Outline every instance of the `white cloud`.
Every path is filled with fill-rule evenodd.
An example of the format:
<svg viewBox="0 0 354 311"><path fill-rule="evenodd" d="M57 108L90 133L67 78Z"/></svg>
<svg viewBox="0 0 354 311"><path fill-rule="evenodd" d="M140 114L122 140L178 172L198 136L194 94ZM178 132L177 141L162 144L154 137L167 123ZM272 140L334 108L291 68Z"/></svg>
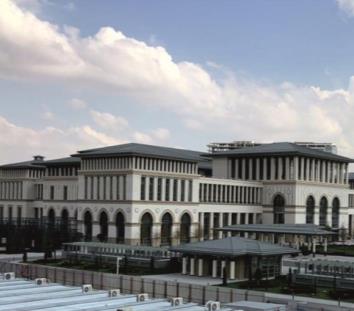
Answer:
<svg viewBox="0 0 354 311"><path fill-rule="evenodd" d="M82 100L77 98L75 98L71 99L68 103L68 104L72 109L77 110L82 110L86 108L88 107L86 106L88 106L86 102Z"/></svg>
<svg viewBox="0 0 354 311"><path fill-rule="evenodd" d="M223 133L226 137L243 138L247 135L251 139L264 141L287 140L319 140L338 142L341 151L354 156L354 129L350 121L354 119L354 77L350 80L348 89L327 90L314 86L298 86L286 82L280 85L266 84L235 76L227 72L224 81L216 80L200 65L186 61L177 63L162 46L150 46L143 42L126 36L122 33L110 27L101 28L94 36L82 37L77 29L66 27L63 31L57 26L41 20L33 14L20 8L13 2L2 0L0 4L0 77L10 79L26 79L65 84L101 91L108 90L130 96L143 105L153 105L173 112L180 117L185 126L212 133ZM108 127L122 124L113 115L97 112L91 114L97 124L106 131ZM170 136L162 131L158 133L134 131L133 138L137 141L148 142ZM351 2L338 1L339 7L346 7Z"/></svg>
<svg viewBox="0 0 354 311"><path fill-rule="evenodd" d="M42 119L48 121L52 121L54 118L55 117L53 113L49 111L46 111L41 114Z"/></svg>
<svg viewBox="0 0 354 311"><path fill-rule="evenodd" d="M170 134L169 130L164 128L156 128L158 129L151 130L147 132L136 131L133 135L132 140L139 143L150 144L169 144Z"/></svg>
<svg viewBox="0 0 354 311"><path fill-rule="evenodd" d="M116 116L110 113L96 111L94 110L90 110L90 114L96 124L102 128L108 130L116 131L125 129L129 125L128 121L124 118L120 116Z"/></svg>
<svg viewBox="0 0 354 311"><path fill-rule="evenodd" d="M338 7L343 11L349 16L354 16L354 0L336 0Z"/></svg>

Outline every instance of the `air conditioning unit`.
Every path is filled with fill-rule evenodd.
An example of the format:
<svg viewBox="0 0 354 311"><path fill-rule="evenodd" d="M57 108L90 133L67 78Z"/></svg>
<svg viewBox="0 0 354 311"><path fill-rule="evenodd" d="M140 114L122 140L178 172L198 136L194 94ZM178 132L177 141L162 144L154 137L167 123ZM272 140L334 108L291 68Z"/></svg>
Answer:
<svg viewBox="0 0 354 311"><path fill-rule="evenodd" d="M120 295L120 289L112 289L111 291L110 289L108 293L109 297L116 297Z"/></svg>
<svg viewBox="0 0 354 311"><path fill-rule="evenodd" d="M13 272L8 272L3 274L5 275L3 276L5 280L14 280L15 278L15 273Z"/></svg>
<svg viewBox="0 0 354 311"><path fill-rule="evenodd" d="M175 297L171 299L171 305L174 306L179 306L183 304L183 298L181 297Z"/></svg>
<svg viewBox="0 0 354 311"><path fill-rule="evenodd" d="M92 285L90 284L86 284L82 285L82 292L85 293L91 292L93 289Z"/></svg>
<svg viewBox="0 0 354 311"><path fill-rule="evenodd" d="M35 279L35 284L38 285L47 285L48 283L48 279L44 278L39 278Z"/></svg>
<svg viewBox="0 0 354 311"><path fill-rule="evenodd" d="M148 300L148 294L144 293L140 294L138 294L137 297L137 302L143 302L147 300Z"/></svg>
<svg viewBox="0 0 354 311"><path fill-rule="evenodd" d="M216 311L220 310L220 302L214 301L208 301L206 304L206 306L208 310L209 311Z"/></svg>

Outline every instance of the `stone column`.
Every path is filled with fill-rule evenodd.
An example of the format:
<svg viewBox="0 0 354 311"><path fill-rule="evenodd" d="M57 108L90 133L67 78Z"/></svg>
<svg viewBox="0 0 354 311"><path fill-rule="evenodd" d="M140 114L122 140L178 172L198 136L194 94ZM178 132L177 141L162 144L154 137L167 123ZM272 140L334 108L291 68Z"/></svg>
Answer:
<svg viewBox="0 0 354 311"><path fill-rule="evenodd" d="M235 278L235 261L230 261L229 266L230 264L229 268L230 266L229 271L229 276L230 280L234 280Z"/></svg>
<svg viewBox="0 0 354 311"><path fill-rule="evenodd" d="M300 180L304 180L305 166L304 168L305 162L305 160L302 156L301 159L301 165L300 178L299 176Z"/></svg>
<svg viewBox="0 0 354 311"><path fill-rule="evenodd" d="M315 159L312 159L311 161L312 165L311 174L311 180L314 181L315 181L315 166L316 162Z"/></svg>
<svg viewBox="0 0 354 311"><path fill-rule="evenodd" d="M199 214L199 240L202 241L204 240L204 214L205 213L201 212Z"/></svg>
<svg viewBox="0 0 354 311"><path fill-rule="evenodd" d="M198 276L203 276L203 260L204 259L200 258L198 260Z"/></svg>
<svg viewBox="0 0 354 311"><path fill-rule="evenodd" d="M224 226L223 221L224 217L223 219L223 213L219 213L219 228L222 228ZM218 231L218 238L221 239L223 238L223 231Z"/></svg>
<svg viewBox="0 0 354 311"><path fill-rule="evenodd" d="M312 245L312 251L315 255L316 251L316 245L317 241L316 238L313 238Z"/></svg>
<svg viewBox="0 0 354 311"><path fill-rule="evenodd" d="M191 276L195 275L195 261L194 257L191 257L190 260L190 274Z"/></svg>
<svg viewBox="0 0 354 311"><path fill-rule="evenodd" d="M215 259L213 260L212 261L212 277L215 278L217 277L217 260Z"/></svg>
<svg viewBox="0 0 354 311"><path fill-rule="evenodd" d="M300 178L299 173L299 157L294 157L294 171L293 178L294 180L298 180Z"/></svg>
<svg viewBox="0 0 354 311"><path fill-rule="evenodd" d="M327 253L328 248L328 244L327 237L325 237L324 240L324 252Z"/></svg>
<svg viewBox="0 0 354 311"><path fill-rule="evenodd" d="M185 274L183 275L187 274L187 263L188 257L182 257L182 274Z"/></svg>
<svg viewBox="0 0 354 311"><path fill-rule="evenodd" d="M209 235L209 239L212 240L213 240L213 235L214 229L213 231L214 223L214 213L211 212L210 215L210 222Z"/></svg>
<svg viewBox="0 0 354 311"><path fill-rule="evenodd" d="M232 224L232 213L229 213L228 216L228 226L231 226ZM227 237L231 237L232 235L231 231L228 231L227 233Z"/></svg>

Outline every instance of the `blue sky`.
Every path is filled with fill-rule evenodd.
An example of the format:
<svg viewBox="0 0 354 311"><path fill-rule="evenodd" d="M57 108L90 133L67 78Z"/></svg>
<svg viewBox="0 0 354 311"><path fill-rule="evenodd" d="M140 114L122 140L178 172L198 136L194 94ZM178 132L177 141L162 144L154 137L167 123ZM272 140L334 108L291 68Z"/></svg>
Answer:
<svg viewBox="0 0 354 311"><path fill-rule="evenodd" d="M207 143L216 140L252 139L261 141L298 140L334 141L345 155L354 156L354 131L350 121L354 116L353 83L351 79L354 73L354 0L254 1L106 1L4 0L0 18L0 36L0 88L2 96L0 104L0 129L3 134L0 140L4 152L0 155L0 162L20 160L35 153L42 153L51 158L71 153L83 148L132 141L160 144L204 150Z"/></svg>

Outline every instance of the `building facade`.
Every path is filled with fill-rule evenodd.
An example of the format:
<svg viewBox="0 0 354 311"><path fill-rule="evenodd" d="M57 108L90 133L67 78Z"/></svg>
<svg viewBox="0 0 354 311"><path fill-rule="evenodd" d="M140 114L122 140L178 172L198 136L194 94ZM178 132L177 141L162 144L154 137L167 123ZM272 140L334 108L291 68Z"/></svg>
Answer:
<svg viewBox="0 0 354 311"><path fill-rule="evenodd" d="M127 144L81 151L68 158L46 161L38 155L31 161L0 166L0 219L9 222L27 218L43 219L48 222L75 220L79 230L87 241L97 239L133 245L171 245L198 240L220 238L223 232L212 229L237 224L271 224L275 223L294 224L312 223L331 227L335 230L342 228L352 235L353 193L348 184L348 164L352 160L341 156L288 143L275 143L210 154L187 150L138 144Z"/></svg>

